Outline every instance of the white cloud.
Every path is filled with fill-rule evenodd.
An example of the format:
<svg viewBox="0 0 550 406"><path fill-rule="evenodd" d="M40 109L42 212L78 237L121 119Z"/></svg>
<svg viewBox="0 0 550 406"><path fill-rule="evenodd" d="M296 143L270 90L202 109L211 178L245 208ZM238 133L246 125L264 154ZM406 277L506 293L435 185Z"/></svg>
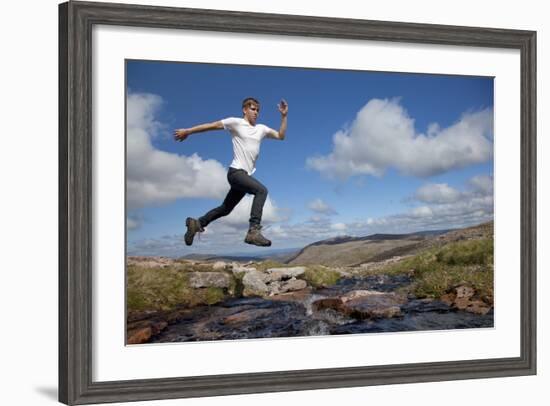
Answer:
<svg viewBox="0 0 550 406"><path fill-rule="evenodd" d="M333 230L337 231L342 232L346 230L347 230L347 225L343 223L333 223L335 224L331 224L330 228Z"/></svg>
<svg viewBox="0 0 550 406"><path fill-rule="evenodd" d="M453 202L460 198L460 192L446 184L426 184L418 189L415 194L415 198L421 202L430 203L448 203Z"/></svg>
<svg viewBox="0 0 550 406"><path fill-rule="evenodd" d="M154 137L158 136L159 132L163 127L162 123L156 120L155 119L155 114L162 105L163 101L161 97L153 94L139 93L132 93L128 95L127 106L127 127L133 129L141 129L146 132L149 136Z"/></svg>
<svg viewBox="0 0 550 406"><path fill-rule="evenodd" d="M264 235L273 241L272 248L300 248L311 243L345 234L353 236L364 236L376 233L393 233L400 234L433 229L445 229L471 226L494 219L492 181L492 175L483 175L474 177L467 181L462 190L452 189L458 194L456 200L434 199L430 203L416 199L413 203L420 204L404 212L377 218L373 217L346 222L333 223L330 217L323 215L313 217L303 222L291 224L286 221L285 212L268 199L264 211L265 227L263 231ZM262 248L251 247L243 243L247 225L252 196L248 196L242 207L237 207L233 218L222 218L210 225L205 233L190 248L183 245L183 235L167 236L162 239L146 240L134 243L129 250L129 255L165 255L182 256L192 252L211 253L239 253L248 252L252 255L263 252ZM426 185L418 189L430 190Z"/></svg>
<svg viewBox="0 0 550 406"><path fill-rule="evenodd" d="M333 137L333 151L325 156L311 157L307 159L307 166L318 171L327 177L345 179L357 175L366 175L381 176L387 168L395 168L404 174L422 177L443 173L450 170L488 161L493 155L492 133L493 129L493 110L489 109L471 113L465 113L455 124L443 129L436 123L429 124L427 135L415 133L414 121L396 99L390 100L372 99L360 110L349 128L338 131Z"/></svg>
<svg viewBox="0 0 550 406"><path fill-rule="evenodd" d="M431 208L427 206L422 206L414 208L411 212L412 217L421 218L429 217L433 216L433 212Z"/></svg>
<svg viewBox="0 0 550 406"><path fill-rule="evenodd" d="M407 212L374 219L370 218L363 222L359 221L355 225L356 229L373 229L391 232L408 232L432 228L454 228L476 224L493 219L494 208L493 195L493 178L489 175L478 175L467 181L464 190L460 191L445 184L425 184L417 190L412 198L413 201L423 203L423 205L412 208Z"/></svg>
<svg viewBox="0 0 550 406"><path fill-rule="evenodd" d="M327 215L333 215L337 214L336 210L335 210L321 199L317 198L309 203L308 206L309 209L317 213Z"/></svg>
<svg viewBox="0 0 550 406"><path fill-rule="evenodd" d="M226 177L226 171L222 164L215 160L204 160L196 154L190 156L180 155L156 149L151 143L151 139L157 135L162 126L155 118L155 114L162 104L162 99L156 95L146 94L129 94L127 104L127 204L129 209L168 203L180 198L201 197L222 198L229 189Z"/></svg>
<svg viewBox="0 0 550 406"><path fill-rule="evenodd" d="M127 218L126 225L127 230L129 231L137 229L141 226L141 222L136 218L128 216Z"/></svg>
<svg viewBox="0 0 550 406"><path fill-rule="evenodd" d="M480 195L485 195L493 193L493 184L494 184L492 176L484 175L478 175L469 180L469 184L472 189L473 193Z"/></svg>
<svg viewBox="0 0 550 406"><path fill-rule="evenodd" d="M249 221L253 199L253 195L246 195L233 210L228 216L219 219L212 223L211 223L213 227L216 223L222 224L235 229L243 229L249 227ZM286 220L285 210L278 208L268 195L263 208L262 220L262 224L271 224L277 222Z"/></svg>

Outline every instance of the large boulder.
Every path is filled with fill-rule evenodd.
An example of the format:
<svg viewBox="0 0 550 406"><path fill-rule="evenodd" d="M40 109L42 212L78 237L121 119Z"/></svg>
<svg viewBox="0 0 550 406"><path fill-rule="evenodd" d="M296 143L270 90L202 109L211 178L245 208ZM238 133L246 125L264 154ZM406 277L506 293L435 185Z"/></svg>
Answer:
<svg viewBox="0 0 550 406"><path fill-rule="evenodd" d="M375 318L390 318L402 315L401 308L407 301L406 297L392 293L363 290L357 290L338 297L332 297L321 299L313 303L313 310L332 309L338 311L348 316L360 319Z"/></svg>
<svg viewBox="0 0 550 406"><path fill-rule="evenodd" d="M292 291L296 291L304 289L308 286L307 285L306 281L294 278L289 279L291 280L285 281L283 282L281 288L281 293L284 293Z"/></svg>
<svg viewBox="0 0 550 406"><path fill-rule="evenodd" d="M236 276L241 276L247 273L252 271L256 272L257 271L256 268L252 267L249 267L238 264L234 264L231 269L232 273Z"/></svg>
<svg viewBox="0 0 550 406"><path fill-rule="evenodd" d="M307 287L307 283L303 280L301 280L294 278L289 279L291 280L278 281L274 281L267 284L269 292L269 296L277 295L293 291L297 291L305 289Z"/></svg>
<svg viewBox="0 0 550 406"><path fill-rule="evenodd" d="M192 288L206 288L210 287L221 288L229 288L231 284L231 278L228 274L221 272L194 272L189 274L189 283Z"/></svg>
<svg viewBox="0 0 550 406"><path fill-rule="evenodd" d="M296 278L304 274L306 270L304 267L290 267L286 268L271 268L266 271L269 276L271 281L277 281L288 280L292 278Z"/></svg>
<svg viewBox="0 0 550 406"><path fill-rule="evenodd" d="M242 281L244 289L243 290L243 296L247 297L256 296L264 296L269 293L269 289L266 283L269 281L269 276L263 273L256 270L250 270L244 274Z"/></svg>
<svg viewBox="0 0 550 406"><path fill-rule="evenodd" d="M243 267L237 269L233 267L233 273L237 275L242 274L243 296L248 297L252 296L271 297L288 292L301 290L307 287L308 282L295 278L305 273L305 267L279 268L273 268L269 269L264 272L258 271L254 268Z"/></svg>

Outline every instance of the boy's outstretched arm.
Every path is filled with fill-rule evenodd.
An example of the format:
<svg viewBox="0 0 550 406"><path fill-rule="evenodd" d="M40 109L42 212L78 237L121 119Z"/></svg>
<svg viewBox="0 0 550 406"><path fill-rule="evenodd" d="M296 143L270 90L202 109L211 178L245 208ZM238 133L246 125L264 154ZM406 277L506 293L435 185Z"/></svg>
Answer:
<svg viewBox="0 0 550 406"><path fill-rule="evenodd" d="M285 139L287 125L288 104L283 98L279 104L278 103L278 108L281 114L281 123L280 128L278 132L278 139L283 140Z"/></svg>
<svg viewBox="0 0 550 406"><path fill-rule="evenodd" d="M214 121L216 122L202 124L189 128L182 128L174 130L174 139L177 141L183 141L190 135L196 133L214 130L224 129L222 121Z"/></svg>

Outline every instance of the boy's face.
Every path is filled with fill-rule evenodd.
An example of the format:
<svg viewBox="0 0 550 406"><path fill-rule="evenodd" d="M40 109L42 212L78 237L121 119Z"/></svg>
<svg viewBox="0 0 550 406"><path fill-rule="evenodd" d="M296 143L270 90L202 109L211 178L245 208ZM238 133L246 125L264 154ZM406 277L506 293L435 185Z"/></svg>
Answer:
<svg viewBox="0 0 550 406"><path fill-rule="evenodd" d="M260 110L258 105L251 103L246 106L243 110L244 117L250 124L254 125L259 115Z"/></svg>

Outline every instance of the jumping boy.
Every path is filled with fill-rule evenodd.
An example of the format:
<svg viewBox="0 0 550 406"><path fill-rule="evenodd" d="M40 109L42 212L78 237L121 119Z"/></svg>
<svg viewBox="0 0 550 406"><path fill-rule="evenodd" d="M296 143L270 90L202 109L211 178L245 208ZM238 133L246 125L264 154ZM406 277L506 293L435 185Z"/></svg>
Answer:
<svg viewBox="0 0 550 406"><path fill-rule="evenodd" d="M243 118L237 118L233 117L210 123L203 124L188 128L174 130L174 137L176 141L183 141L191 134L213 130L225 129L231 132L234 157L228 171L227 178L231 187L222 204L208 212L197 220L188 216L186 220L187 231L184 238L187 245L191 245L196 233L203 232L205 227L214 220L228 215L247 193L254 195L249 222L249 229L244 241L249 244L260 246L270 246L272 242L261 234L261 221L263 208L268 192L267 188L251 175L255 172L255 163L260 151L260 144L264 137L280 140L284 140L287 126L288 105L284 99L277 105L281 115L281 124L278 132L262 124L256 124L260 109L260 104L255 98L246 98L242 103Z"/></svg>

